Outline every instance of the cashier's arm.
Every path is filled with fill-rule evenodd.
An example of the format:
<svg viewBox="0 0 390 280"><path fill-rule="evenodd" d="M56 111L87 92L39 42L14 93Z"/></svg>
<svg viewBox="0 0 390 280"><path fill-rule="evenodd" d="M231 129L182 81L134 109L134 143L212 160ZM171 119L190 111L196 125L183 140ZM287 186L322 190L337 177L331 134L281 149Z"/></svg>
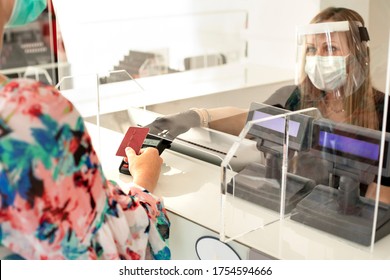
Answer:
<svg viewBox="0 0 390 280"><path fill-rule="evenodd" d="M220 107L218 108L207 109L209 116L210 116L209 127L213 129L234 135L239 135L241 131L244 127L246 122L248 111L249 110L235 107Z"/></svg>
<svg viewBox="0 0 390 280"><path fill-rule="evenodd" d="M390 187L385 186L381 186L380 191L380 195L379 199L380 201L385 203L390 204ZM375 199L376 197L377 184L374 182L369 185L366 193L366 197L368 198Z"/></svg>

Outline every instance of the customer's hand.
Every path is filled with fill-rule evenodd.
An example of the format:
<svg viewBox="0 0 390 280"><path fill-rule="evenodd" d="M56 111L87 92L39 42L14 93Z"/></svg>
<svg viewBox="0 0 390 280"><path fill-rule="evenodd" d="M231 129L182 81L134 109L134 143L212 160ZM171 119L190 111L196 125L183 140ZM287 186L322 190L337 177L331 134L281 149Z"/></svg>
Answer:
<svg viewBox="0 0 390 280"><path fill-rule="evenodd" d="M200 117L198 113L192 110L188 110L183 112L178 113L159 117L153 121L153 122L146 126L150 129L149 133L155 135L163 137L169 140L173 140L179 135L186 132L193 127L199 127L201 124Z"/></svg>
<svg viewBox="0 0 390 280"><path fill-rule="evenodd" d="M127 156L126 160L129 166L129 170L133 177L133 182L138 185L146 189L150 192L153 192L157 184L158 179L160 174L163 160L159 155L158 150L154 148L149 148L141 149L138 156L133 149L128 146L125 151Z"/></svg>

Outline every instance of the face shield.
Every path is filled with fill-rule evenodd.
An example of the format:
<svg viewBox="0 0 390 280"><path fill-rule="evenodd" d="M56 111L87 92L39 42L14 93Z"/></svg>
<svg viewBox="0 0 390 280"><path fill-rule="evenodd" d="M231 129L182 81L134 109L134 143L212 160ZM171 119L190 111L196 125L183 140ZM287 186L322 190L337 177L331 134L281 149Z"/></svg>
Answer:
<svg viewBox="0 0 390 280"><path fill-rule="evenodd" d="M343 99L351 95L363 86L369 75L369 67L367 43L368 39L368 35L366 29L356 22L342 21L340 22L326 22L306 25L297 27L297 60L296 83L301 86L301 90L302 94L311 99L318 99L330 93L337 99Z"/></svg>

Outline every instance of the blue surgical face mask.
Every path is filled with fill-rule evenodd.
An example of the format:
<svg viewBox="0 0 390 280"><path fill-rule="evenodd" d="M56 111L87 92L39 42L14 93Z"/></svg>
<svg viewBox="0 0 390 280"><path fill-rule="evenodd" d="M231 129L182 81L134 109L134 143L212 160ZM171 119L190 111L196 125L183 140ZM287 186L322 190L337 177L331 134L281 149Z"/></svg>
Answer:
<svg viewBox="0 0 390 280"><path fill-rule="evenodd" d="M33 21L37 19L38 17L43 11L46 8L47 4L46 0L15 0L13 11L9 20L6 25L8 27L24 25Z"/></svg>

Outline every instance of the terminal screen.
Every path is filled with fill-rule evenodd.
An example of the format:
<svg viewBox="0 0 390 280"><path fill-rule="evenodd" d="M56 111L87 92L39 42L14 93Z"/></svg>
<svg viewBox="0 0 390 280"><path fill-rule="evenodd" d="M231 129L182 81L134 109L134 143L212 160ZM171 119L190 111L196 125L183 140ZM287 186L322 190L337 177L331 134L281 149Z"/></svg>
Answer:
<svg viewBox="0 0 390 280"><path fill-rule="evenodd" d="M366 140L361 140L332 133L325 131L320 131L319 136L318 144L322 147L337 151L366 159L372 160L377 162L379 160L380 150L380 144L371 142Z"/></svg>
<svg viewBox="0 0 390 280"><path fill-rule="evenodd" d="M261 122L260 122L256 124L265 128L276 131L282 133L286 132L285 131L285 118L278 118L270 120ZM290 120L289 123L289 135L295 137L299 136L298 135L300 124L299 122ZM259 120L268 117L272 116L272 115L264 113L260 111L254 111L253 115L252 120Z"/></svg>

